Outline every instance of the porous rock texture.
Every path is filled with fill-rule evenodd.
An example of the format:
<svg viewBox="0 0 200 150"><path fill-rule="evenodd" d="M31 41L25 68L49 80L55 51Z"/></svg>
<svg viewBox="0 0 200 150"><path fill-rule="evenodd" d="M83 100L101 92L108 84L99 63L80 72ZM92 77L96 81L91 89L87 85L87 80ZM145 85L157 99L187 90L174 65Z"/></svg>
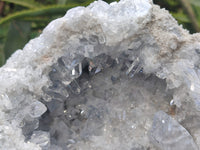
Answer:
<svg viewBox="0 0 200 150"><path fill-rule="evenodd" d="M109 4L99 0L86 7L77 7L69 10L64 17L52 21L44 30L40 36L32 40L21 50L17 50L0 69L0 149L5 150L119 150L198 150L200 146L200 68L199 64L200 52L200 34L190 34L180 26L174 18L165 10L160 8L148 0L123 0Z"/></svg>

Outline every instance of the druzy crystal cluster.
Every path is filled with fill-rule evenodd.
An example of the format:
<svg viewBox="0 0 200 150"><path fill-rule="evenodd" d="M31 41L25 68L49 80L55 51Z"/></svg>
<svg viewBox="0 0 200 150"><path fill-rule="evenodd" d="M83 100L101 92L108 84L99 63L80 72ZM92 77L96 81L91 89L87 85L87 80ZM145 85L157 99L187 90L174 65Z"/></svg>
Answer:
<svg viewBox="0 0 200 150"><path fill-rule="evenodd" d="M21 50L17 50L0 70L0 149L5 150L198 150L200 146L200 42L200 34L191 35L179 25L167 11L156 6L149 0L123 0L109 4L99 0L86 7L77 7L69 10L64 17L52 21L44 30L40 36L32 40Z"/></svg>

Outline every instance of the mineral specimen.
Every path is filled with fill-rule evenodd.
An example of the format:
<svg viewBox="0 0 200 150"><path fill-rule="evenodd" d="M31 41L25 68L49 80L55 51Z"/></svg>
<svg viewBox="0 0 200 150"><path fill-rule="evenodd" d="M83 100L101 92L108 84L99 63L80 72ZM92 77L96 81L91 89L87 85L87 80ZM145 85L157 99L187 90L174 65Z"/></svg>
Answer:
<svg viewBox="0 0 200 150"><path fill-rule="evenodd" d="M5 150L130 150L182 150L186 149L197 150L200 146L200 65L200 34L191 35L179 25L167 11L156 6L149 0L123 0L109 4L99 0L86 7L77 7L68 11L64 17L52 21L44 30L40 36L32 40L21 50L17 50L0 70L0 149Z"/></svg>
<svg viewBox="0 0 200 150"><path fill-rule="evenodd" d="M196 150L198 149L191 136L184 127L183 127L175 120L169 116L165 113L161 111L155 114L155 116L152 129L151 128L150 138L152 138L153 142L158 145L161 149L168 150L168 149L173 150L181 149L182 150L188 150L188 149L192 150Z"/></svg>

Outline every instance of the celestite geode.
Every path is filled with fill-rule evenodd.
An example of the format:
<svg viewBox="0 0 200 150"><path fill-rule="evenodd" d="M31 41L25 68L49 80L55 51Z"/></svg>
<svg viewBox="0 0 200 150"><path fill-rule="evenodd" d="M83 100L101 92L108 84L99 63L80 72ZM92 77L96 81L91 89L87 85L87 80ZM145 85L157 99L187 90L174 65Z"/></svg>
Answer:
<svg viewBox="0 0 200 150"><path fill-rule="evenodd" d="M200 146L200 59L200 34L191 35L179 25L167 11L156 6L149 0L124 0L109 4L99 0L86 7L77 7L68 11L64 17L54 20L47 26L39 37L32 40L21 50L17 50L0 70L0 150L127 150L198 150Z"/></svg>

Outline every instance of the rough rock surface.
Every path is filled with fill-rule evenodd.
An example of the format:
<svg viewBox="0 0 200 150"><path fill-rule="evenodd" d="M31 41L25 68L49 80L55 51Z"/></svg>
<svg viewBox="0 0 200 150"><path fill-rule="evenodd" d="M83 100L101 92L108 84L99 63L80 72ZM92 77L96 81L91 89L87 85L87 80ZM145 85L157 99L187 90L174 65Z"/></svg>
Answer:
<svg viewBox="0 0 200 150"><path fill-rule="evenodd" d="M200 52L200 34L191 35L179 25L173 17L165 10L158 7L148 0L124 0L109 4L99 0L86 7L77 7L68 11L64 17L54 20L47 26L39 37L32 40L21 50L17 50L0 70L0 149L5 150L89 150L163 150L174 150L183 149L198 150L200 146L200 68L199 64Z"/></svg>

